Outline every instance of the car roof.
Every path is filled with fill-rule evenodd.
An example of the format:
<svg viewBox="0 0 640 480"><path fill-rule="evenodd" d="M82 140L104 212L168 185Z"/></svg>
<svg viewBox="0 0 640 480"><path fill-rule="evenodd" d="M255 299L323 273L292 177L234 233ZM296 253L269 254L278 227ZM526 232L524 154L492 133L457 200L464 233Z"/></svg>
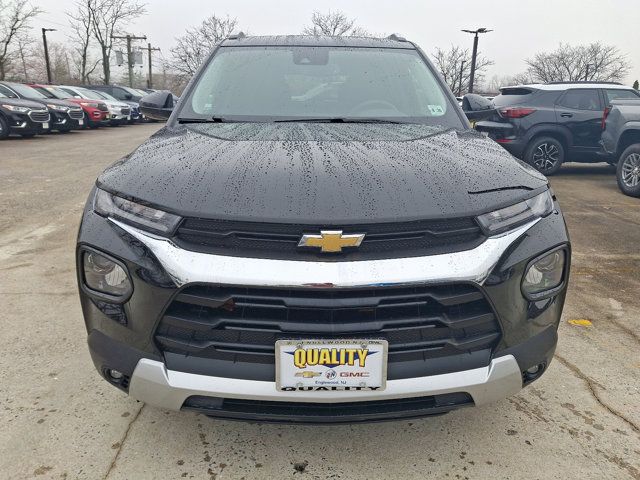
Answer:
<svg viewBox="0 0 640 480"><path fill-rule="evenodd" d="M605 88L610 89L631 90L632 87L615 83L601 82L577 82L573 83L569 83L525 84L503 87L499 90L518 88L526 88L549 91L561 91L570 89L585 88Z"/></svg>
<svg viewBox="0 0 640 480"><path fill-rule="evenodd" d="M225 39L221 44L225 46L298 46L349 47L380 48L390 48L413 49L417 48L412 43L398 36L393 36L386 38L354 37L337 36L293 35L265 36L246 36L242 34L237 34Z"/></svg>

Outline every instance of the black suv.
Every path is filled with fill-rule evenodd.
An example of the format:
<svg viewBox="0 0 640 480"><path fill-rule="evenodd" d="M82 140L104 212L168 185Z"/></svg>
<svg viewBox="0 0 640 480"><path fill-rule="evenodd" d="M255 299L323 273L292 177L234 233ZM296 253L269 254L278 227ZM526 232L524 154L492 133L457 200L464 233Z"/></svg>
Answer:
<svg viewBox="0 0 640 480"><path fill-rule="evenodd" d="M252 420L315 422L348 422L436 414L464 406L479 405L511 395L543 374L553 357L569 273L570 245L563 216L545 177L472 129L454 97L424 53L412 43L401 38L375 39L306 36L238 37L220 42L188 87L162 130L100 175L85 207L77 242L77 274L92 361L104 379L135 398L158 407ZM144 108L166 113L174 103L170 91L145 96Z"/></svg>
<svg viewBox="0 0 640 480"><path fill-rule="evenodd" d="M476 123L476 129L486 132L512 154L528 163L546 175L552 175L560 169L563 162L604 162L615 163L616 159L602 155L599 144L602 127L603 110L612 100L620 98L638 98L638 92L632 88L613 83L578 82L580 83L558 83L523 85L501 88L501 94L494 98L495 113L487 119Z"/></svg>

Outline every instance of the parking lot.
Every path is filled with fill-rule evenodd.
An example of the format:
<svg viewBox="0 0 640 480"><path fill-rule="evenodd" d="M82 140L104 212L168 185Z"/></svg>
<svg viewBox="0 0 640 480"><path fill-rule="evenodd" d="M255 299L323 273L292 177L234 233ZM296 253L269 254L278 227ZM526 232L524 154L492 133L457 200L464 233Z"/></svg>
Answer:
<svg viewBox="0 0 640 480"><path fill-rule="evenodd" d="M463 479L640 478L640 200L624 196L617 188L613 168L603 165L566 165L551 182L565 213L573 244L572 274L555 360L541 379L517 395L490 406L420 420L348 426L297 426L241 423L215 420L200 415L160 411L132 400L100 378L89 357L75 279L74 244L81 211L94 179L105 167L134 148L161 125L143 124L133 126L2 141L0 145L0 420L0 478L113 479L199 478L449 478Z"/></svg>

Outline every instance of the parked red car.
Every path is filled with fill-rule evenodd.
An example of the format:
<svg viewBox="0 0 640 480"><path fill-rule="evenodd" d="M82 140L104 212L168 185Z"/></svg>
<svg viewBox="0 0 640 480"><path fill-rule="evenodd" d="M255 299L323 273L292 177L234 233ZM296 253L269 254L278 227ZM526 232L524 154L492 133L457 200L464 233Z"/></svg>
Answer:
<svg viewBox="0 0 640 480"><path fill-rule="evenodd" d="M30 86L34 88L49 98L53 98L67 100L75 103L79 105L84 109L86 124L88 128L96 128L107 123L108 112L108 108L105 103L98 100L91 100L74 97L67 92L55 86L50 85L30 84Z"/></svg>

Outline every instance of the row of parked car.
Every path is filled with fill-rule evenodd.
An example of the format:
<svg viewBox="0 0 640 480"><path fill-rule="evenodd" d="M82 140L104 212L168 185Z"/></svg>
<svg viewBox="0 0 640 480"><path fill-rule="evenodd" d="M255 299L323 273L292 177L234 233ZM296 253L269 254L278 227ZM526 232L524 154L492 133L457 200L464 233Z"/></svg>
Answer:
<svg viewBox="0 0 640 480"><path fill-rule="evenodd" d="M547 176L557 173L565 162L578 162L585 163L606 162L617 167L618 182L622 192L632 196L640 196L640 128L631 121L621 122L619 112L629 116L634 120L640 120L640 93L633 88L616 83L600 82L557 82L545 84L521 85L501 88L499 95L492 99L468 94L463 100L463 110L474 111L472 121L477 130L484 132L515 156L528 163Z"/></svg>
<svg viewBox="0 0 640 480"><path fill-rule="evenodd" d="M65 133L75 129L88 128L96 128L106 125L116 126L144 121L145 117L140 111L138 103L142 97L154 91L135 89L123 86L105 85L79 86L58 85L26 84L2 81L0 85L0 140L12 134L28 137L52 131Z"/></svg>

